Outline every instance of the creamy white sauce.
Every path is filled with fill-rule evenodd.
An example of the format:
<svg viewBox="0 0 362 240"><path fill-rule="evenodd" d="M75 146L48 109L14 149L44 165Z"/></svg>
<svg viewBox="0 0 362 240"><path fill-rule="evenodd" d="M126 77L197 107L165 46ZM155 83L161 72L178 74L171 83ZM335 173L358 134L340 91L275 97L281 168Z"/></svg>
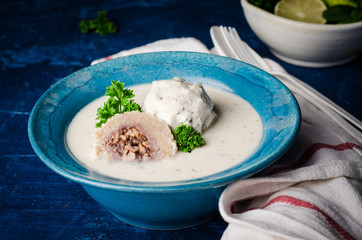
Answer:
<svg viewBox="0 0 362 240"><path fill-rule="evenodd" d="M230 168L243 161L255 151L262 137L263 126L260 117L250 104L238 96L215 88L204 86L204 87L214 104L215 111L218 115L218 119L203 134L206 144L199 148L194 149L191 153L186 153L179 151L173 159L143 162L128 162L122 161L116 162L97 158L94 151L94 138L97 109L103 105L107 98L105 97L98 98L83 108L74 118L70 124L66 135L66 139L69 149L76 159L87 167L104 175L116 178L129 180L151 182L174 181L191 179L210 175ZM142 103L146 94L148 93L151 85L148 84L129 87L134 90L136 102Z"/></svg>

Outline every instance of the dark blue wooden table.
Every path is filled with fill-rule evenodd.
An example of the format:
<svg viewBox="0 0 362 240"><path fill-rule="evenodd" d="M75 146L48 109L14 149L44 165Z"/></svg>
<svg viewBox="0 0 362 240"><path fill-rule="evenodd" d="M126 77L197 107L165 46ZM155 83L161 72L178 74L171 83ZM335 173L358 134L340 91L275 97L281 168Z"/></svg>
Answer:
<svg viewBox="0 0 362 240"><path fill-rule="evenodd" d="M80 186L54 173L40 161L30 146L27 133L27 123L30 112L37 99L54 83L73 72L89 65L91 61L111 54L162 39L177 37L196 37L210 48L212 44L209 32L210 27L214 25L234 26L250 46L262 55L278 61L289 72L314 87L358 118L362 119L361 107L362 103L362 55L350 63L337 67L322 69L309 69L286 64L273 57L266 46L258 40L245 21L240 4L238 0L205 0L201 1L187 0L133 0L83 1L13 0L0 2L0 168L0 239L219 239L227 225L219 216L201 225L186 229L173 231L154 231L137 228L119 221L87 195ZM78 28L78 22L82 19L95 18L98 10L106 10L110 18L115 21L119 28L118 32L112 35L82 34Z"/></svg>

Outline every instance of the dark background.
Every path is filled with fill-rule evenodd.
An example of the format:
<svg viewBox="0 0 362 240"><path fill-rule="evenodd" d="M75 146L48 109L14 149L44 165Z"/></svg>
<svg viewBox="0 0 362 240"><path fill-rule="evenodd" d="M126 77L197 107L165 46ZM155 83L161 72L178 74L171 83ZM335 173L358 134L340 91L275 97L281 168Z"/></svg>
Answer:
<svg viewBox="0 0 362 240"><path fill-rule="evenodd" d="M235 26L245 41L261 55L278 61L290 73L311 85L361 120L362 60L361 53L355 61L338 67L319 69L310 69L291 65L277 60L248 27L239 0L209 0L205 1L185 0L169 0L99 1L91 0L71 1L67 0L59 1L41 0L33 1L0 1L0 177L0 239L219 239L227 224L219 217L201 225L186 229L173 231L151 231L130 226L118 220L88 196L80 186L54 173L40 161L30 146L27 133L27 123L30 112L37 99L54 83L77 70L89 65L91 61L121 51L162 39L178 37L196 37L209 48L213 47L209 33L210 27L214 25ZM106 10L108 17L116 23L119 29L116 34L101 36L93 33L84 35L79 31L78 24L81 19L94 19L99 10Z"/></svg>

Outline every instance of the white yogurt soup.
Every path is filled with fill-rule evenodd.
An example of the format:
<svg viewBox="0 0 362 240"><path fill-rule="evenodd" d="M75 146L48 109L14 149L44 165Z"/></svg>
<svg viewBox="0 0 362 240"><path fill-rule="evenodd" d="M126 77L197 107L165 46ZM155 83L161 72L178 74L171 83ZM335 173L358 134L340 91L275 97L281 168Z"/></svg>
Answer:
<svg viewBox="0 0 362 240"><path fill-rule="evenodd" d="M69 125L66 136L66 141L70 151L80 163L93 170L101 174L115 178L128 180L150 182L157 182L186 180L210 175L227 169L234 166L247 159L256 149L262 137L263 128L261 118L255 110L248 102L236 95L222 90L206 86L204 88L214 104L214 109L218 116L217 119L202 135L206 143L203 147L196 148L190 153L186 153L178 151L172 159L143 161L110 161L96 156L94 148L94 135L97 130L95 126L97 110L107 100L106 96L97 99L86 106L76 115ZM134 90L135 97L134 98L137 103L142 104L145 97L151 88L151 84L146 84L127 87Z"/></svg>

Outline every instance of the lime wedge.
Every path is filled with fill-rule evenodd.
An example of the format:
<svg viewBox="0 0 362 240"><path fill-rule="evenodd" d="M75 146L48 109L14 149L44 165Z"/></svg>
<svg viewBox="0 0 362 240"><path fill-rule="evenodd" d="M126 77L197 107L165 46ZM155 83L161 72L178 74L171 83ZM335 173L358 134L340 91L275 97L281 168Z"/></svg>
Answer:
<svg viewBox="0 0 362 240"><path fill-rule="evenodd" d="M357 4L355 2L348 0L324 0L325 3L330 7L337 5L342 5L354 7L357 7Z"/></svg>
<svg viewBox="0 0 362 240"><path fill-rule="evenodd" d="M310 23L323 24L327 22L322 15L327 8L322 0L280 0L276 5L274 11L275 14L282 17L298 21Z"/></svg>

